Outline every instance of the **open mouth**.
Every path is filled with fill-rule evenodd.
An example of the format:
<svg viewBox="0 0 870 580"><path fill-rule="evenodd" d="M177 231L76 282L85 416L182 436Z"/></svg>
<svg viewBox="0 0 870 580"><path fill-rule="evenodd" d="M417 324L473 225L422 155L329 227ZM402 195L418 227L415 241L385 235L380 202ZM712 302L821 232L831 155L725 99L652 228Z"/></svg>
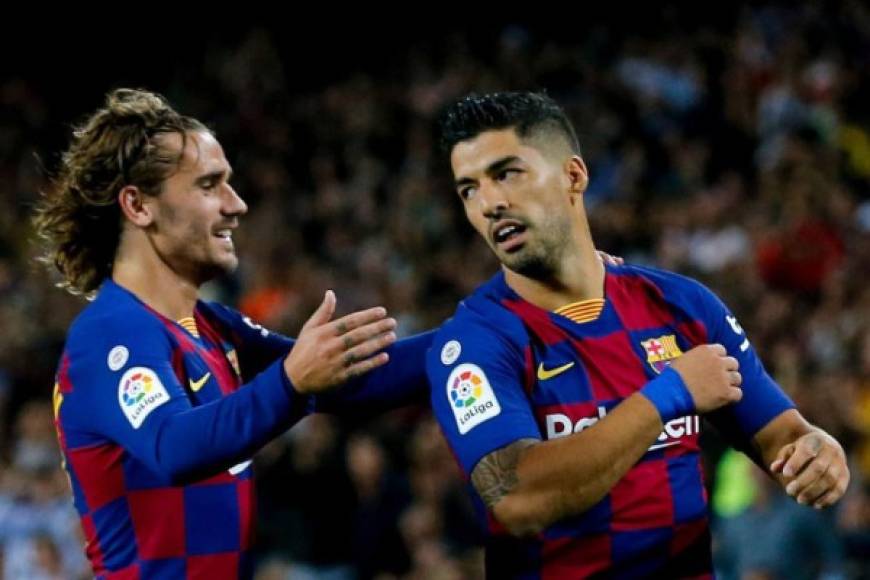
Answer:
<svg viewBox="0 0 870 580"><path fill-rule="evenodd" d="M526 226L514 220L504 220L497 223L492 230L492 238L498 248L508 252L516 250L524 243L526 236L525 234L527 230Z"/></svg>
<svg viewBox="0 0 870 580"><path fill-rule="evenodd" d="M232 231L230 228L226 228L215 231L213 235L217 238L222 240L228 245L232 246Z"/></svg>

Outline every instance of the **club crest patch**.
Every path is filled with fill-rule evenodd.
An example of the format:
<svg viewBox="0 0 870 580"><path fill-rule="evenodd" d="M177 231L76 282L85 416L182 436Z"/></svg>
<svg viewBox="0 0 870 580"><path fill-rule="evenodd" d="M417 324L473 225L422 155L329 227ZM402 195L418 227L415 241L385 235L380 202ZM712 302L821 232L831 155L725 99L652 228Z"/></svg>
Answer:
<svg viewBox="0 0 870 580"><path fill-rule="evenodd" d="M677 358L683 354L676 341L675 335L665 335L640 342L647 356L647 361L655 372L661 374L670 363L670 361Z"/></svg>

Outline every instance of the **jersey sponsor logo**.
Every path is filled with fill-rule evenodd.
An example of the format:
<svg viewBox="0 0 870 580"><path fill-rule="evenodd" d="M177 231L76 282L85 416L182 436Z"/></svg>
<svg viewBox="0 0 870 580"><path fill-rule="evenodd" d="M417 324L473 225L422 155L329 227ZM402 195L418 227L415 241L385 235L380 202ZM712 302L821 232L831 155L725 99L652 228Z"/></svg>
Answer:
<svg viewBox="0 0 870 580"><path fill-rule="evenodd" d="M118 371L125 365L129 358L129 351L124 345L117 345L109 351L107 358L107 364L110 370L114 371Z"/></svg>
<svg viewBox="0 0 870 580"><path fill-rule="evenodd" d="M118 397L121 408L127 418L135 429L139 428L150 413L163 404L169 401L169 395L156 373L151 369L144 367L133 367L126 371L119 382Z"/></svg>
<svg viewBox="0 0 870 580"><path fill-rule="evenodd" d="M451 340L442 347L440 358L441 362L445 365L451 365L457 360L461 352L461 345L459 341Z"/></svg>
<svg viewBox="0 0 870 580"><path fill-rule="evenodd" d="M460 434L466 434L474 427L500 414L500 405L486 376L482 369L474 364L466 363L458 366L449 375L446 386L448 398L451 404Z"/></svg>
<svg viewBox="0 0 870 580"><path fill-rule="evenodd" d="M744 331L742 327L737 320L733 315L726 315L726 320L734 333L738 335L744 335ZM739 347L741 352L745 352L750 346L749 338L745 338Z"/></svg>
<svg viewBox="0 0 870 580"><path fill-rule="evenodd" d="M538 380L543 381L547 380L559 375L573 367L576 363L572 361L561 366L549 370L545 368L543 363L539 363L537 370L537 376Z"/></svg>
<svg viewBox="0 0 870 580"><path fill-rule="evenodd" d="M675 335L665 335L640 342L647 356L647 361L655 372L659 373L663 372L670 363L670 361L677 358L683 354L676 341Z"/></svg>
<svg viewBox="0 0 870 580"><path fill-rule="evenodd" d="M258 324L254 322L247 316L243 316L242 319L249 327L260 332L261 336L265 338L269 335L269 331L264 328L263 326Z"/></svg>
<svg viewBox="0 0 870 580"><path fill-rule="evenodd" d="M583 417L575 421L567 415L562 413L554 413L545 415L545 427L548 440L564 437L580 432L592 426L607 415L607 409L602 406L597 406L597 416ZM696 415L678 417L665 423L663 430L654 444L650 446L649 451L679 445L682 438L700 433L700 418Z"/></svg>
<svg viewBox="0 0 870 580"><path fill-rule="evenodd" d="M733 332L740 335L744 334L744 331L734 315L726 315L726 319Z"/></svg>
<svg viewBox="0 0 870 580"><path fill-rule="evenodd" d="M203 387L210 377L212 373L208 372L199 379L200 380L195 381L192 379L188 379L190 388L193 392L197 392Z"/></svg>

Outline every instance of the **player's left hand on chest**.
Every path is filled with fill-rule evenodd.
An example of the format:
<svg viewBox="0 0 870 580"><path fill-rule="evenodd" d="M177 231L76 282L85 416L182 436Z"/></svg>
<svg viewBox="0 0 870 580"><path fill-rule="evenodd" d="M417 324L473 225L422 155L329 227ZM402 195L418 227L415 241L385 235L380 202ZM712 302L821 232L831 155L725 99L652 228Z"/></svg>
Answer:
<svg viewBox="0 0 870 580"><path fill-rule="evenodd" d="M804 435L795 441L782 447L770 467L771 472L776 475L781 475L786 492L802 505L810 505L820 509L831 505L841 498L845 492L849 482L850 476L843 449L833 437L821 431L814 431Z"/></svg>

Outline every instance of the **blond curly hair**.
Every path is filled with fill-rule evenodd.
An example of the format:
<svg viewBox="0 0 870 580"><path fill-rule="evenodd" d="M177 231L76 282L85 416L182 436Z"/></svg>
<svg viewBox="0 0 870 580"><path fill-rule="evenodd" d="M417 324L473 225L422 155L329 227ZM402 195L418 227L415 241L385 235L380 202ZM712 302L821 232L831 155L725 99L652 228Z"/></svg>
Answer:
<svg viewBox="0 0 870 580"><path fill-rule="evenodd" d="M122 88L108 92L104 106L91 115L85 122L74 128L71 144L63 154L58 172L37 207L33 222L44 247L40 260L60 272L63 280L59 285L74 294L92 295L104 280L111 275L113 262L120 238L122 218L117 196L124 186L133 185L148 195L159 195L164 181L179 165L187 134L196 131L211 132L201 121L178 114L161 95L149 91ZM176 132L183 138L181 150L168 149L163 140L154 137Z"/></svg>

